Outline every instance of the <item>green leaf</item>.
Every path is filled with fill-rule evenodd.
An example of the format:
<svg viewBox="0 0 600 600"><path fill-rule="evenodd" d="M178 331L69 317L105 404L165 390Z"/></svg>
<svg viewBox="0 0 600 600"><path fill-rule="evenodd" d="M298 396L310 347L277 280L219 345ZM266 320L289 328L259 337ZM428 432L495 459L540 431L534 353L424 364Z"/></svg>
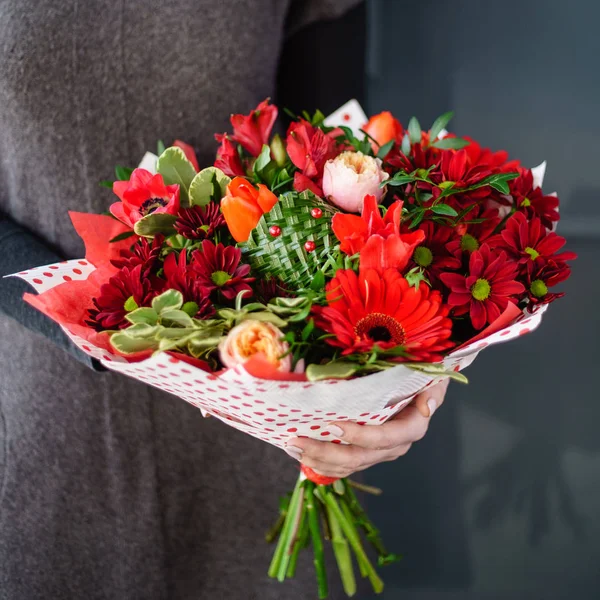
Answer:
<svg viewBox="0 0 600 600"><path fill-rule="evenodd" d="M319 270L314 276L310 285L310 289L314 291L320 291L324 288L325 284L325 275L323 271Z"/></svg>
<svg viewBox="0 0 600 600"><path fill-rule="evenodd" d="M117 180L122 181L127 181L129 180L134 169L120 166L116 166L115 168L115 172Z"/></svg>
<svg viewBox="0 0 600 600"><path fill-rule="evenodd" d="M177 290L169 289L153 299L152 302L152 307L162 318L162 311L179 310L183 304L183 295Z"/></svg>
<svg viewBox="0 0 600 600"><path fill-rule="evenodd" d="M423 221L425 212L421 209L422 210L414 211L416 213L409 227L410 229L415 228Z"/></svg>
<svg viewBox="0 0 600 600"><path fill-rule="evenodd" d="M164 143L162 140L158 140L157 145L157 156L159 156L163 154L165 152L166 148Z"/></svg>
<svg viewBox="0 0 600 600"><path fill-rule="evenodd" d="M409 137L406 133L403 137L401 145L401 150L403 154L407 156L410 154L411 148L410 138Z"/></svg>
<svg viewBox="0 0 600 600"><path fill-rule="evenodd" d="M118 351L124 354L131 354L139 352L158 348L158 342L151 338L137 338L128 336L125 332L121 333L118 333L111 335L110 340L111 345Z"/></svg>
<svg viewBox="0 0 600 600"><path fill-rule="evenodd" d="M436 119L433 124L430 130L430 143L436 140L441 131L446 128L446 127L454 115L453 110L445 113Z"/></svg>
<svg viewBox="0 0 600 600"><path fill-rule="evenodd" d="M307 341L314 329L315 328L314 319L311 318L307 324L303 329L301 335L303 341Z"/></svg>
<svg viewBox="0 0 600 600"><path fill-rule="evenodd" d="M136 234L135 233L132 229L132 231L127 231L120 234L109 240L109 243L115 243L126 239Z"/></svg>
<svg viewBox="0 0 600 600"><path fill-rule="evenodd" d="M104 187L112 190L113 188L114 182L109 180L103 180L99 182L100 187Z"/></svg>
<svg viewBox="0 0 600 600"><path fill-rule="evenodd" d="M318 381L326 379L347 379L353 376L356 371L360 369L360 365L355 363L333 362L324 365L310 364L306 369L306 376L309 381Z"/></svg>
<svg viewBox="0 0 600 600"><path fill-rule="evenodd" d="M387 185L395 186L404 185L408 183L411 183L415 181L415 177L411 175L403 174L396 174L393 178L383 182L380 187Z"/></svg>
<svg viewBox="0 0 600 600"><path fill-rule="evenodd" d="M254 166L254 171L259 174L271 161L271 151L268 145L264 144L261 151L260 155L256 159Z"/></svg>
<svg viewBox="0 0 600 600"><path fill-rule="evenodd" d="M416 117L412 117L409 122L408 127L408 133L411 143L414 144L421 142L421 128L419 122Z"/></svg>
<svg viewBox="0 0 600 600"><path fill-rule="evenodd" d="M219 202L226 193L227 186L232 180L219 169L215 167L207 167L195 175L189 186L189 202L191 206L206 206L212 201Z"/></svg>
<svg viewBox="0 0 600 600"><path fill-rule="evenodd" d="M455 138L447 137L440 140L435 141L430 145L439 149L453 149L458 150L467 146L471 143L461 138Z"/></svg>
<svg viewBox="0 0 600 600"><path fill-rule="evenodd" d="M170 147L165 150L158 159L156 166L157 172L163 176L166 185L172 185L176 184L180 186L180 198L185 206L188 202L188 191L191 183L196 175L196 171L191 162L187 159L183 150L177 147Z"/></svg>
<svg viewBox="0 0 600 600"><path fill-rule="evenodd" d="M377 157L383 160L391 150L395 144L395 140L390 140L390 141L379 148L377 155Z"/></svg>
<svg viewBox="0 0 600 600"><path fill-rule="evenodd" d="M162 324L166 324L164 322L173 323L181 327L193 327L194 324L192 319L189 314L182 310L163 310L160 315Z"/></svg>
<svg viewBox="0 0 600 600"><path fill-rule="evenodd" d="M249 313L243 316L241 321L254 320L263 322L267 322L272 324L279 328L286 327L288 323L284 320L279 317L275 314L271 312L263 311L265 312L257 312Z"/></svg>
<svg viewBox="0 0 600 600"><path fill-rule="evenodd" d="M405 362L403 365L413 370L435 377L447 377L462 383L468 383L468 379L461 373L446 369L443 364L435 363L427 363Z"/></svg>
<svg viewBox="0 0 600 600"><path fill-rule="evenodd" d="M450 206L446 204L438 204L430 206L430 210L433 212L440 215L453 216L457 216L458 214L456 210Z"/></svg>
<svg viewBox="0 0 600 600"><path fill-rule="evenodd" d="M159 233L169 236L175 233L174 224L177 219L175 215L164 213L154 213L147 215L135 223L134 227L134 231L137 235L150 238Z"/></svg>
<svg viewBox="0 0 600 600"><path fill-rule="evenodd" d="M156 311L152 308L148 307L142 307L127 314L125 318L132 324L144 323L152 326L156 325L158 321L158 315Z"/></svg>

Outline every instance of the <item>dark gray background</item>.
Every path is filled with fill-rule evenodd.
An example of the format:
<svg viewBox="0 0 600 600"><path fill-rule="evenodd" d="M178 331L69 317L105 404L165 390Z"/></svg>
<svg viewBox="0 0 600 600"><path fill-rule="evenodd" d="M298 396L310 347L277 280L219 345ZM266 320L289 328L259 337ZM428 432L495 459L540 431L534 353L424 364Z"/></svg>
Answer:
<svg viewBox="0 0 600 600"><path fill-rule="evenodd" d="M368 501L369 509L382 527L392 549L406 555L402 564L383 570L387 585L383 598L410 600L566 599L589 600L600 598L600 396L598 392L600 260L600 3L582 0L506 0L502 2L422 0L372 0L369 5L368 112L391 109L405 125L413 113L428 127L436 116L450 109L457 113L451 128L495 149L505 149L531 167L548 160L545 190L559 192L563 217L558 232L569 237L569 248L579 253L571 279L563 286L568 295L552 306L539 330L515 342L486 350L467 372L469 386L452 385L446 403L433 420L429 433L404 459L368 470L367 481L385 488L385 495Z"/></svg>

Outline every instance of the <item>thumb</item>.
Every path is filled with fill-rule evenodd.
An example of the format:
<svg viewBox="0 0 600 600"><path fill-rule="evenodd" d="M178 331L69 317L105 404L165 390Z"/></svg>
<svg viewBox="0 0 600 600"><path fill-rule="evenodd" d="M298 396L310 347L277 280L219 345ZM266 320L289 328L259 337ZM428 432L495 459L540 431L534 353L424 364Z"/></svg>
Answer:
<svg viewBox="0 0 600 600"><path fill-rule="evenodd" d="M414 403L417 408L423 417L427 418L431 417L436 410L443 404L447 388L450 380L448 378L422 392L415 398Z"/></svg>

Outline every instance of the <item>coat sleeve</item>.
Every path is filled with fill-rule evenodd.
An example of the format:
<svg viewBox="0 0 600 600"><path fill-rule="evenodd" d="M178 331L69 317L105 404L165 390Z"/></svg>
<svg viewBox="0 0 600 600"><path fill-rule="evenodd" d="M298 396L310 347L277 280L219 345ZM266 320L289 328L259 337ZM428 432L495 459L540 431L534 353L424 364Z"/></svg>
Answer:
<svg viewBox="0 0 600 600"><path fill-rule="evenodd" d="M287 34L290 35L295 33L306 25L319 21L326 21L338 19L350 10L363 3L365 0L292 0L289 11L286 23Z"/></svg>

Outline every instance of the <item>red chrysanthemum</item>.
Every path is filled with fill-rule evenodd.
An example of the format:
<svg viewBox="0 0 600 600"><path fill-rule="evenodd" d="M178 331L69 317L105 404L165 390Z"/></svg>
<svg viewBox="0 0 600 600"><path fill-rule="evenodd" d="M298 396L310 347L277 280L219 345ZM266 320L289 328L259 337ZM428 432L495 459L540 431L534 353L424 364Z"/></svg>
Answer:
<svg viewBox="0 0 600 600"><path fill-rule="evenodd" d="M461 259L465 253L469 254L474 251L480 248L482 244L490 238L502 220L500 216L497 208L493 208L483 209L480 205L465 216L465 221L478 221L484 219L480 222L459 223L455 229L457 236L448 245L448 250L457 258Z"/></svg>
<svg viewBox="0 0 600 600"><path fill-rule="evenodd" d="M241 250L233 246L225 246L220 243L216 245L207 239L202 242L202 250L195 250L192 257L191 267L201 287L207 295L216 290L220 292L225 299L232 300L242 291L248 292L245 297L252 295L252 289L250 285L255 279L248 276L250 271L250 265L240 264L241 256Z"/></svg>
<svg viewBox="0 0 600 600"><path fill-rule="evenodd" d="M210 202L207 206L194 206L180 210L178 216L177 220L174 225L176 231L187 239L194 240L200 240L213 237L216 231L220 228L225 226L225 219L218 204L214 202Z"/></svg>
<svg viewBox="0 0 600 600"><path fill-rule="evenodd" d="M182 250L178 256L173 252L168 255L164 262L163 270L166 283L163 289L175 289L182 293L186 307L186 312L195 318L202 319L210 317L214 314L214 309L204 285L197 277L194 271L187 262L187 250ZM195 304L193 311L189 309L191 303Z"/></svg>
<svg viewBox="0 0 600 600"><path fill-rule="evenodd" d="M437 287L441 273L451 271L455 271L461 267L461 261L450 253L449 248L450 242L456 239L456 233L454 228L437 224L431 221L425 221L419 226L418 230L423 232L424 236L423 240L414 250L411 263L408 264L411 269L416 266L421 267L424 273L434 287Z"/></svg>
<svg viewBox="0 0 600 600"><path fill-rule="evenodd" d="M245 171L240 156L236 147L226 134L215 134L215 139L221 144L217 152L214 166L222 171L226 175L232 178L238 176L245 176Z"/></svg>
<svg viewBox="0 0 600 600"><path fill-rule="evenodd" d="M472 165L479 164L485 164L492 168L498 169L502 172L516 172L520 165L519 160L508 160L508 152L502 150L495 152L488 148L484 148L475 140L467 136L462 137L470 144L464 148L468 156L469 163Z"/></svg>
<svg viewBox="0 0 600 600"><path fill-rule="evenodd" d="M153 174L146 170L138 168L134 170L129 181L116 181L113 185L113 191L122 201L111 204L110 211L113 216L130 227L134 227L135 223L145 216L152 213L164 213L176 215L179 210L179 185L165 185L161 174Z"/></svg>
<svg viewBox="0 0 600 600"><path fill-rule="evenodd" d="M121 329L131 324L125 319L126 314L137 307L149 306L153 298L159 290L154 290L148 278L143 275L141 263L132 269L125 267L101 286L99 295L93 299L94 308L89 310L90 320L86 323L98 331Z"/></svg>
<svg viewBox="0 0 600 600"><path fill-rule="evenodd" d="M264 277L259 280L255 287L255 297L257 301L267 304L273 299L279 297L286 298L291 296L288 286L282 281L274 277Z"/></svg>
<svg viewBox="0 0 600 600"><path fill-rule="evenodd" d="M245 149L254 157L258 157L264 144L268 144L270 135L278 114L278 110L276 106L270 105L268 99L261 102L249 115L235 114L231 116L230 121L234 131L231 137Z"/></svg>
<svg viewBox="0 0 600 600"><path fill-rule="evenodd" d="M440 279L450 290L448 304L454 308L454 314L459 315L469 313L474 328L479 330L499 317L510 301L516 304L517 296L525 291L524 285L517 281L517 264L509 259L505 252L496 253L485 243L480 249L471 253L469 264L469 273L465 276L454 273L442 273Z"/></svg>
<svg viewBox="0 0 600 600"><path fill-rule="evenodd" d="M353 270L338 270L335 277L326 285L327 307L314 307L315 322L322 330L333 335L325 340L328 344L341 348L344 355L371 351L375 345L382 349L390 349L401 345L410 356L410 360L433 362L440 360L444 351L453 346L449 340L451 333L451 320L447 317L449 308L443 305L440 293L423 284L412 288L396 269L389 269L380 274L374 270L366 270L357 275ZM408 360L404 356L398 360Z"/></svg>
<svg viewBox="0 0 600 600"><path fill-rule="evenodd" d="M134 243L130 249L120 250L120 257L111 261L112 265L119 269L126 267L130 269L142 264L142 274L145 278L151 273L156 265L161 251L164 238L163 234L156 234L151 241L146 238L140 238Z"/></svg>
<svg viewBox="0 0 600 600"><path fill-rule="evenodd" d="M527 296L531 304L536 305L547 304L565 295L563 293L555 293L549 292L549 288L554 286L568 279L571 273L571 268L564 262L551 260L546 262L540 267L528 274L527 279Z"/></svg>
<svg viewBox="0 0 600 600"><path fill-rule="evenodd" d="M522 212L516 212L509 218L503 231L489 240L490 244L499 249L504 251L521 266L521 269L530 272L540 267L549 259L562 262L575 259L577 254L568 251L556 254L566 243L566 239L553 232L549 232L544 226L540 218L534 216L530 221Z"/></svg>
<svg viewBox="0 0 600 600"><path fill-rule="evenodd" d="M540 218L543 225L548 229L552 229L554 223L560 219L558 211L559 201L558 197L549 195L544 195L541 187L534 188L534 181L531 169L519 169L520 176L509 182L510 194L514 200L517 210L524 212L529 218L536 216Z"/></svg>

